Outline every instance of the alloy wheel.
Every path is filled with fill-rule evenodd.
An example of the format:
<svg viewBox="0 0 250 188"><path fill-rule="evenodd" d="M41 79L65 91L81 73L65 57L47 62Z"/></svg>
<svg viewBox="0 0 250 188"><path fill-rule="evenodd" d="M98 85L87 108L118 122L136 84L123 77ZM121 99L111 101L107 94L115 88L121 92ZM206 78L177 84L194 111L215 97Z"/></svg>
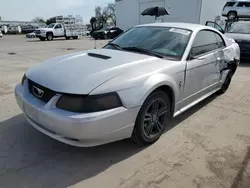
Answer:
<svg viewBox="0 0 250 188"><path fill-rule="evenodd" d="M167 106L166 102L163 99L159 98L152 101L152 102L148 107L145 114L144 113L143 125L143 129L144 135L148 138L153 138L157 136L162 133L162 132L165 127L166 126L164 126L166 122L168 109Z"/></svg>

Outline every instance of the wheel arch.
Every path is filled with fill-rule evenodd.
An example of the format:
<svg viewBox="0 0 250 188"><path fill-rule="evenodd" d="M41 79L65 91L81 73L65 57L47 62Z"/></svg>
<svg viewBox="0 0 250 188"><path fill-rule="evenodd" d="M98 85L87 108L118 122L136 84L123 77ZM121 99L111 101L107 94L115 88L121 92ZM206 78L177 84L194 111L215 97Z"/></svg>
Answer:
<svg viewBox="0 0 250 188"><path fill-rule="evenodd" d="M230 10L230 12L229 10L227 15L228 17L230 13L235 13L237 18L238 14L239 13L235 10Z"/></svg>
<svg viewBox="0 0 250 188"><path fill-rule="evenodd" d="M46 36L47 38L48 34L52 34L53 38L54 37L54 33L52 31L48 31L46 32Z"/></svg>

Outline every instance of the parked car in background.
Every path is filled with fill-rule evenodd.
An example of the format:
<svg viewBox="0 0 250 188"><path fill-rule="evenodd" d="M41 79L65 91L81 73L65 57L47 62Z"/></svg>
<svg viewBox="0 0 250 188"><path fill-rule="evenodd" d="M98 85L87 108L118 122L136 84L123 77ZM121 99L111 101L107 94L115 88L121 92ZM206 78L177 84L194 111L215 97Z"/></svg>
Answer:
<svg viewBox="0 0 250 188"><path fill-rule="evenodd" d="M217 24L213 22L208 22L207 25L211 26L226 34L224 35L235 40L239 45L241 54L241 58L244 60L250 60L250 21L236 21L238 22L234 22L230 23L230 26L227 31L224 31L222 27L221 27Z"/></svg>
<svg viewBox="0 0 250 188"><path fill-rule="evenodd" d="M96 31L95 30L92 34L92 37L96 39L112 39L118 36L122 33L123 33L123 30L119 29L121 28L115 27L105 27L100 30Z"/></svg>
<svg viewBox="0 0 250 188"><path fill-rule="evenodd" d="M0 38L4 36L3 35L1 31L0 32Z"/></svg>
<svg viewBox="0 0 250 188"><path fill-rule="evenodd" d="M213 28L195 24L175 23L156 23L144 25L135 26L112 41L102 48L73 53L48 60L29 70L25 73L20 84L15 87L15 96L18 104L24 113L27 120L30 124L43 133L55 139L70 145L85 147L103 144L131 137L138 144L147 145L156 142L164 132L171 118L177 116L209 96L216 92L226 93L239 62L239 47L235 42Z"/></svg>
<svg viewBox="0 0 250 188"><path fill-rule="evenodd" d="M83 36L89 36L90 34L91 33L87 30L86 30L84 31L83 32Z"/></svg>
<svg viewBox="0 0 250 188"><path fill-rule="evenodd" d="M250 1L248 0L229 0L225 5L222 12L222 16L224 16L228 18L230 20L234 20L240 18L250 18Z"/></svg>
<svg viewBox="0 0 250 188"><path fill-rule="evenodd" d="M44 28L40 28L35 30L36 36L37 37L42 41L46 40L47 39L49 41L53 40L55 38L64 37L67 39L73 38L74 39L78 39L79 34L76 30L72 29L75 27L71 25L69 26L65 25L67 24L59 23L51 23L51 24ZM73 28L70 28L71 27Z"/></svg>
<svg viewBox="0 0 250 188"><path fill-rule="evenodd" d="M34 30L33 32L26 34L26 37L29 38L35 38L36 36L36 34Z"/></svg>

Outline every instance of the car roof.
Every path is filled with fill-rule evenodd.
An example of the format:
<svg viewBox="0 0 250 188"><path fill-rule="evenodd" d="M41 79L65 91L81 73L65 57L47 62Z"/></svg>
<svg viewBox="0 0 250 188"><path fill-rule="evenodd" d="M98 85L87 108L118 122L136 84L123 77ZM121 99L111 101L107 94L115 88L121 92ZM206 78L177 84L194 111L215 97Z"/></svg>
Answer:
<svg viewBox="0 0 250 188"><path fill-rule="evenodd" d="M226 2L250 2L249 0L229 0Z"/></svg>
<svg viewBox="0 0 250 188"><path fill-rule="evenodd" d="M139 27L147 26L164 27L173 27L177 28L186 29L193 31L199 29L210 29L212 28L203 25L190 23L173 22L163 22L161 23L154 23L139 25L135 27Z"/></svg>

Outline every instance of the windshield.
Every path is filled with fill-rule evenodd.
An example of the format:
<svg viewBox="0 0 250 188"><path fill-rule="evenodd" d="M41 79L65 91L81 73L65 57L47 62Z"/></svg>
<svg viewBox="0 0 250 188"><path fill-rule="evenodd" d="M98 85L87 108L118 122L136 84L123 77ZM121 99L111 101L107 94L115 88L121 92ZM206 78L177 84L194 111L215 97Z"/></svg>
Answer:
<svg viewBox="0 0 250 188"><path fill-rule="evenodd" d="M234 23L228 31L228 33L237 33L246 34L250 34L250 23L245 22L243 23Z"/></svg>
<svg viewBox="0 0 250 188"><path fill-rule="evenodd" d="M123 34L119 37L112 41L113 44L118 45L122 49L124 48L126 51L126 48L134 47L143 49L159 54L163 56L169 56L181 59L184 52L189 41L191 34L190 30L166 27L144 26L140 27L135 27L129 30ZM103 48L116 49L113 45L108 45Z"/></svg>
<svg viewBox="0 0 250 188"><path fill-rule="evenodd" d="M54 28L55 24L56 23L53 23L49 25L48 24L47 28Z"/></svg>

